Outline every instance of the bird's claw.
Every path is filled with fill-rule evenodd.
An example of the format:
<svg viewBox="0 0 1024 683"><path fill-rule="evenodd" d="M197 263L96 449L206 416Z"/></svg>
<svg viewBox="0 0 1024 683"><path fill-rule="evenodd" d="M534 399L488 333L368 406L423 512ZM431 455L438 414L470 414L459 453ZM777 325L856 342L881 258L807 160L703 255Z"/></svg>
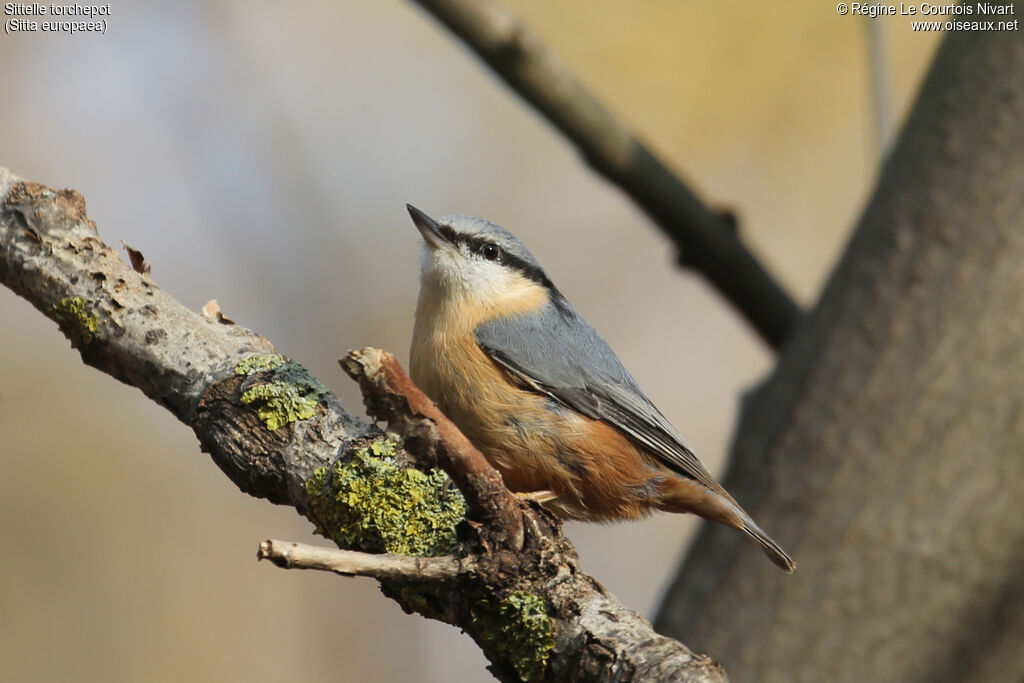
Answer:
<svg viewBox="0 0 1024 683"><path fill-rule="evenodd" d="M518 498L522 500L535 502L541 505L559 498L555 492L548 490L537 490L539 491L525 492L515 492L514 495Z"/></svg>

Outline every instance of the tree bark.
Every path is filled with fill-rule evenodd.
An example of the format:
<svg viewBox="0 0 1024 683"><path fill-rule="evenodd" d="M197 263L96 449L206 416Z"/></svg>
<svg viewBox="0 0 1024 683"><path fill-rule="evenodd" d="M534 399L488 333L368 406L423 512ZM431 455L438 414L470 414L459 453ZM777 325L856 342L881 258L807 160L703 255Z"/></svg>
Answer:
<svg viewBox="0 0 1024 683"><path fill-rule="evenodd" d="M945 40L866 211L814 311L789 342L772 377L746 400L725 485L794 556L800 566L792 578L771 571L753 549L727 530L705 525L665 599L657 623L659 630L716 654L737 681L1019 681L1024 679L1024 399L1024 73L1024 43L1019 32L951 33Z"/></svg>

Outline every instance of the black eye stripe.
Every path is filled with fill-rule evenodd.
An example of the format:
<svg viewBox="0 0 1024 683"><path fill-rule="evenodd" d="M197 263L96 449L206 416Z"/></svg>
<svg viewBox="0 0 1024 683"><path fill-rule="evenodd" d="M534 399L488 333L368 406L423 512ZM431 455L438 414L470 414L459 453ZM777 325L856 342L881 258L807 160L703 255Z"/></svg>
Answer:
<svg viewBox="0 0 1024 683"><path fill-rule="evenodd" d="M470 252L474 254L481 254L485 246L489 244L495 244L499 250L498 257L493 261L518 271L526 278L543 286L555 294L559 292L541 268L530 263L510 253L499 245L482 237L457 233L454 229L447 225L439 225L439 232L448 240L456 245L466 244Z"/></svg>
<svg viewBox="0 0 1024 683"><path fill-rule="evenodd" d="M438 225L438 230L444 238L451 242L456 243L462 242L462 237L453 230L450 226L444 225Z"/></svg>

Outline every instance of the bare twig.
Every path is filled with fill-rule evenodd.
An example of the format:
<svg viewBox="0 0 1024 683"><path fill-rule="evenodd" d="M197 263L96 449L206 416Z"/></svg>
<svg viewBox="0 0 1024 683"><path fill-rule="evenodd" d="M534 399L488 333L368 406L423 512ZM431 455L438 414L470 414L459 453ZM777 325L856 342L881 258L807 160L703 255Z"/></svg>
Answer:
<svg viewBox="0 0 1024 683"><path fill-rule="evenodd" d="M279 567L289 569L308 569L333 572L341 575L373 577L382 580L412 580L438 582L448 581L456 577L462 570L462 563L454 557L439 557L427 558L388 554L375 554L315 546L295 542L267 539L260 544L257 555L258 560L267 559Z"/></svg>
<svg viewBox="0 0 1024 683"><path fill-rule="evenodd" d="M886 24L866 17L864 21L867 43L866 49L869 68L869 83L870 87L873 124L879 165L883 162L891 142L892 114L892 105L889 93L889 72L884 33Z"/></svg>
<svg viewBox="0 0 1024 683"><path fill-rule="evenodd" d="M552 123L573 143L590 166L632 198L678 247L681 262L701 272L773 348L779 349L802 313L794 301L741 242L732 219L710 210L651 150L640 142L590 93L531 31L491 0L416 0L476 53L505 82Z"/></svg>

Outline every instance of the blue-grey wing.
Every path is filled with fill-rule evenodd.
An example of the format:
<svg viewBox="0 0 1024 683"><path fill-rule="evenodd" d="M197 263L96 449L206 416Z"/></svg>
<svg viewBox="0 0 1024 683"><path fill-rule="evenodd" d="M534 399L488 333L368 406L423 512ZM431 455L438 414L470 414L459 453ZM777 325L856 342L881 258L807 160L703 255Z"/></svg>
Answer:
<svg viewBox="0 0 1024 683"><path fill-rule="evenodd" d="M605 422L659 458L670 468L715 490L721 490L679 433L647 398L606 342L568 302L557 295L556 301L547 303L538 311L529 315L495 319L479 325L475 331L477 343L493 360L505 368L526 388L544 394L589 417Z"/></svg>

